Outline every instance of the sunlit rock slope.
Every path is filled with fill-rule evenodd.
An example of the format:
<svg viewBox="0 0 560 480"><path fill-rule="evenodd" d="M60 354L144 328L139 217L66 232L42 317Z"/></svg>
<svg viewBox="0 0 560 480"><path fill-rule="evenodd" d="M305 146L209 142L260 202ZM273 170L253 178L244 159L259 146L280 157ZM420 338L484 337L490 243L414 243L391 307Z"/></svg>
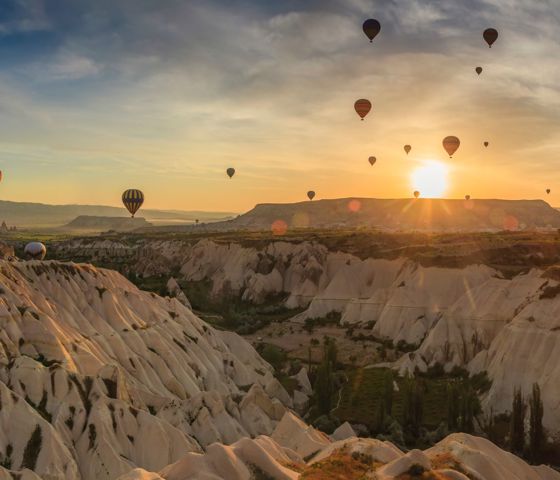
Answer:
<svg viewBox="0 0 560 480"><path fill-rule="evenodd" d="M452 267L445 266L445 258L435 266L425 265L402 256L394 259L362 257L329 249L320 243L271 241L259 248L244 246L238 243L218 243L204 239L195 243L162 240L143 242L139 248L119 242L78 240L60 247L67 253L89 251L101 256L127 254L135 271L142 275L168 274L174 268L181 279L192 281L210 281L212 294L216 298L234 296L250 302L261 303L272 297L286 296L285 305L305 309L293 319L302 322L310 318L320 318L333 311L341 313L341 324L367 326L375 336L416 346L416 351L401 359L396 366L403 372L439 363L449 370L454 366L464 366L472 372L487 370L493 385L484 400L485 408L500 412L509 410L514 387L521 387L527 395L535 381L541 386L545 407L544 423L550 431L560 433L560 276L556 267L538 268L528 267L520 273L507 275L497 268L475 261L454 268L455 258L449 261ZM514 261L531 264L538 253L521 251Z"/></svg>
<svg viewBox="0 0 560 480"><path fill-rule="evenodd" d="M136 468L157 471L182 459L189 452L200 452L214 442L233 443L243 438L272 433L287 407L269 394L277 393L289 404L290 398L270 373L271 369L244 340L232 333L216 331L200 320L179 301L140 291L118 273L89 266L54 262L12 262L0 260L0 464L3 468L0 478L11 478L5 471L20 472L12 478L34 479L33 470L41 479L113 479Z"/></svg>

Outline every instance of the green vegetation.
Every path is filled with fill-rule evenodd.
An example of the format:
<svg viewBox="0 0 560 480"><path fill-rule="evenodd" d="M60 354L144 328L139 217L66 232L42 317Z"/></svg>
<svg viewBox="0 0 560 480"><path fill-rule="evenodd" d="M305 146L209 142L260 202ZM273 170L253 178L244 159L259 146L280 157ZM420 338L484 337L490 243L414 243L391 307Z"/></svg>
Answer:
<svg viewBox="0 0 560 480"><path fill-rule="evenodd" d="M403 446L423 447L442 437L449 431L474 431L474 419L481 413L479 396L489 388L490 384L484 373L470 378L458 369L450 374L436 375L437 368L423 375L418 374L414 377L395 377L392 371L386 368L359 368L348 372L348 381L342 388L339 405L332 413L339 421L365 425L373 436L384 435Z"/></svg>
<svg viewBox="0 0 560 480"><path fill-rule="evenodd" d="M271 295L262 304L254 304L243 300L232 294L223 296L219 298L212 296L212 284L208 281L191 282L185 281L178 281L180 286L186 295L195 311L206 321L216 327L242 334L251 334L274 322L281 322L299 313L301 309L288 309L284 304L287 294Z"/></svg>

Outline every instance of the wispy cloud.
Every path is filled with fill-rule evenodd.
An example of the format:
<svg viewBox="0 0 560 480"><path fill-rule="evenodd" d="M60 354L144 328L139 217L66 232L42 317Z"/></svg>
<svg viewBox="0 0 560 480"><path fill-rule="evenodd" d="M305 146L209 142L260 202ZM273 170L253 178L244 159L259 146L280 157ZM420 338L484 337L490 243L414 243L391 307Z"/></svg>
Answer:
<svg viewBox="0 0 560 480"><path fill-rule="evenodd" d="M41 150L41 158L52 155L51 168L75 172L74 181L88 183L86 172L130 173L139 184L164 186L171 176L213 186L219 172L235 162L247 182L235 208L247 208L263 194L258 182L277 178L289 201L294 194L286 186L299 190L317 178L321 188L341 192L341 181L347 182L347 194L369 194L359 161L375 151L381 159L376 168L385 195L398 196L401 187L393 182L411 166L400 154L403 143L413 143L418 156L440 155L441 137L449 133L463 137L463 155L473 169L486 167L488 159L477 150L484 139L492 140L494 168L518 172L519 185L548 181L560 162L560 135L555 127L560 120L560 71L556 64L558 14L550 1L503 0L339 0L270 2L205 0L153 2L146 0L98 0L94 2L35 2L19 0L0 19L0 47L19 53L3 63L0 78L0 141L17 143L20 152ZM361 32L361 22L370 15L382 21L382 33L371 46ZM359 123L352 109L355 98L370 97L374 109L364 124ZM500 39L492 51L484 45L481 31L490 25L500 29ZM48 32L48 45L42 48L28 36ZM10 164L9 154L0 150L0 165ZM477 78L473 69L480 64L485 71ZM211 195L209 187L201 199L206 205ZM39 157L30 153L30 162Z"/></svg>

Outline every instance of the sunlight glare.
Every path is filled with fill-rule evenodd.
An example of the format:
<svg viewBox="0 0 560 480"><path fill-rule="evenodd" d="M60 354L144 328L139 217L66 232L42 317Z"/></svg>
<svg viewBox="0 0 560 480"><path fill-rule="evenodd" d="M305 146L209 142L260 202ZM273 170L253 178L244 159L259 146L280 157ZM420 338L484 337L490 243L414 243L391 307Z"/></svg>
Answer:
<svg viewBox="0 0 560 480"><path fill-rule="evenodd" d="M425 161L423 165L415 169L411 175L411 182L414 190L418 190L423 198L441 198L445 193L448 186L448 167L443 163L435 161Z"/></svg>

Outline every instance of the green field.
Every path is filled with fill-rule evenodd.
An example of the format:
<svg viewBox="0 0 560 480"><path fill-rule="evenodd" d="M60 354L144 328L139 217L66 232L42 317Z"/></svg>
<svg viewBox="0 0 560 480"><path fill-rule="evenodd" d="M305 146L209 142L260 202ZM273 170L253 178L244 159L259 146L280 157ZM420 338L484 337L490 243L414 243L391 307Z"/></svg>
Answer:
<svg viewBox="0 0 560 480"><path fill-rule="evenodd" d="M371 428L375 427L376 413L378 406L383 400L384 377L389 373L389 369L383 368L359 368L349 374L348 381L343 387L339 407L333 411L333 415L337 417L341 422L347 421L351 423L363 424ZM440 423L447 421L447 387L450 383L461 381L457 378L453 377L435 378L422 378L425 387L423 399L424 425L427 429L436 429ZM402 417L403 401L402 390L406 379L394 376L395 381L399 387L399 391L393 391L393 400L392 417L400 421Z"/></svg>

